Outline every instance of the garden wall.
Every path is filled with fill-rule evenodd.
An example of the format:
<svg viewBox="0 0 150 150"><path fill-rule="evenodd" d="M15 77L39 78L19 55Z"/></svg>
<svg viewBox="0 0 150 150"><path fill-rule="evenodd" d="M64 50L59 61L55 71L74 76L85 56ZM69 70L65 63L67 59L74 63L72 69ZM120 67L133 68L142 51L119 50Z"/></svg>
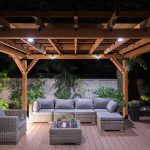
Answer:
<svg viewBox="0 0 150 150"><path fill-rule="evenodd" d="M80 89L78 88L75 90L80 90L82 94L83 99L84 98L90 98L94 97L94 94L93 96L92 91L98 88L103 87L111 87L117 89L117 80L115 79L83 79L82 86L81 84ZM43 86L45 93L45 97L48 98L55 98L54 95L54 93L56 90L53 85L54 85L55 81L56 80L52 79L46 78L47 79L43 79L46 81L44 86L43 84ZM11 89L8 85L2 93L0 93L0 99L7 100L5 101L10 100L9 97L9 96L11 92ZM10 79L11 82L17 81L16 80L21 82L21 79ZM37 79L35 79L28 79L28 83L30 82L34 82L32 81ZM73 96L73 92L72 90L72 94Z"/></svg>

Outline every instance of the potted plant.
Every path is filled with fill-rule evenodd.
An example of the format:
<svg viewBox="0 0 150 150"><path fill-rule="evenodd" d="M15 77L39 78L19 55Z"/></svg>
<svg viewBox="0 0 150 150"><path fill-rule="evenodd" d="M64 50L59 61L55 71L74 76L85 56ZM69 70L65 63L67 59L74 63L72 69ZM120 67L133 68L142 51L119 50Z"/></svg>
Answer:
<svg viewBox="0 0 150 150"><path fill-rule="evenodd" d="M140 109L140 114L143 116L150 116L150 96L148 95L142 95L141 97L141 101L142 105Z"/></svg>
<svg viewBox="0 0 150 150"><path fill-rule="evenodd" d="M133 100L128 103L129 105L129 109L130 119L134 121L139 121L140 111L140 102L137 100Z"/></svg>

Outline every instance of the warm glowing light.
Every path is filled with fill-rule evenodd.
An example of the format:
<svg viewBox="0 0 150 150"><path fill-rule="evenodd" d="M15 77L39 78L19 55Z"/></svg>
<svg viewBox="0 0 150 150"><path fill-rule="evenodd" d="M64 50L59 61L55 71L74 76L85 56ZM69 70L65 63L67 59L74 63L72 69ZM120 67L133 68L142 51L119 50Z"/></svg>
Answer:
<svg viewBox="0 0 150 150"><path fill-rule="evenodd" d="M100 59L100 55L98 53L96 56L96 59Z"/></svg>
<svg viewBox="0 0 150 150"><path fill-rule="evenodd" d="M54 59L55 57L55 55L53 53L51 56L51 59Z"/></svg>
<svg viewBox="0 0 150 150"><path fill-rule="evenodd" d="M118 41L121 42L123 41L123 38L118 38Z"/></svg>
<svg viewBox="0 0 150 150"><path fill-rule="evenodd" d="M27 42L33 43L35 41L33 40L35 39L31 38L26 39L29 41Z"/></svg>

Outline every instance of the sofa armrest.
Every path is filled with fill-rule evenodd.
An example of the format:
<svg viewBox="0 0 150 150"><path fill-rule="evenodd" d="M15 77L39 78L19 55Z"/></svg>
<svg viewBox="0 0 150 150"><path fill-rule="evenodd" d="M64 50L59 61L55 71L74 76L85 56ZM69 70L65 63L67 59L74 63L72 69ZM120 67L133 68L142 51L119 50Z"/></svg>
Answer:
<svg viewBox="0 0 150 150"><path fill-rule="evenodd" d="M6 116L4 117L0 117L0 132L13 132L17 131L17 124L19 120L20 119L16 116Z"/></svg>
<svg viewBox="0 0 150 150"><path fill-rule="evenodd" d="M25 110L17 109L19 110L8 110L4 111L7 117L8 116L18 116L20 120L21 119L26 119L27 114Z"/></svg>

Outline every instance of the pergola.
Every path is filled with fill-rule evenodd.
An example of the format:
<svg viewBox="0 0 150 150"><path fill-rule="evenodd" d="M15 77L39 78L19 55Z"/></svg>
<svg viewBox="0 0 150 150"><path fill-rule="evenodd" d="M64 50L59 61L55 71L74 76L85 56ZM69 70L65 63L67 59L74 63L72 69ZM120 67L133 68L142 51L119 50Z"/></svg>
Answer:
<svg viewBox="0 0 150 150"><path fill-rule="evenodd" d="M122 111L125 118L128 114L128 72L125 63L126 59L138 56L142 54L150 51L150 11L119 11L121 12L113 11L75 11L77 12L71 11L33 11L11 11L4 11L0 13L0 52L7 54L12 57L15 62L20 70L22 74L22 108L27 110L27 75L29 72L39 59L99 59L110 59L119 70L122 74L123 80L123 93L126 106ZM51 23L46 20L47 18L56 21L53 23ZM137 20L134 22L130 20L126 21L129 17ZM27 60L32 60L31 63L27 64ZM27 38L33 38L34 40L32 42ZM118 57L123 60L122 62L118 61ZM100 19L100 22L94 21L96 19ZM57 21L59 20L64 20L61 22ZM92 22L88 21L89 20L93 20Z"/></svg>

